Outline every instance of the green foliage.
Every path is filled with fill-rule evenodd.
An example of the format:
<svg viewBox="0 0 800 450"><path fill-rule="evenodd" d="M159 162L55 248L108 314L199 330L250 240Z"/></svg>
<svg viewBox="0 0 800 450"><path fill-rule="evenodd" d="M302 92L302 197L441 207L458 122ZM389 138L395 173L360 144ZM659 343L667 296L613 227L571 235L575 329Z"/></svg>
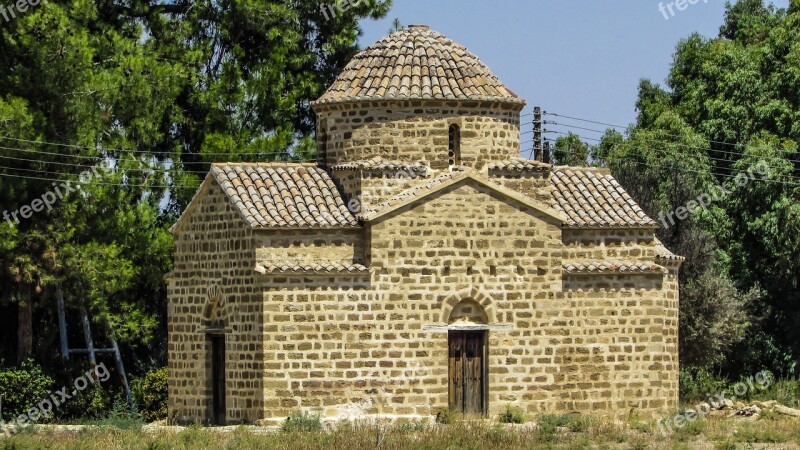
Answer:
<svg viewBox="0 0 800 450"><path fill-rule="evenodd" d="M134 380L131 384L131 389L132 395L137 405L139 414L147 421L151 422L167 418L168 412L168 368L164 367L149 372L142 377Z"/></svg>
<svg viewBox="0 0 800 450"><path fill-rule="evenodd" d="M186 205L212 161L308 160L314 154L312 101L318 97L357 50L360 18L383 18L391 6L390 0L372 0L358 3L331 20L324 19L317 0L234 0L228 3L175 1L164 4L134 0L123 4L111 2L44 2L0 29L0 135L9 140L0 155L9 158L0 185L0 202L10 213L28 204L65 182L77 183L82 172L95 170L90 180L32 218L13 225L0 221L0 304L13 307L18 303L51 309L60 284L69 310L86 306L99 334L114 334L134 367L149 367L165 360L166 312L164 274L171 269L172 239L167 228ZM42 348L55 348L57 335L37 335L33 341ZM33 336L35 326L29 321L18 322L22 336ZM18 352L23 356L34 352L24 339ZM103 164L111 165L113 170L98 169Z"/></svg>
<svg viewBox="0 0 800 450"><path fill-rule="evenodd" d="M320 415L315 413L293 412L284 423L282 427L282 431L287 432L314 432L321 431L323 428Z"/></svg>
<svg viewBox="0 0 800 450"><path fill-rule="evenodd" d="M520 424L526 422L526 416L524 412L520 407L509 404L507 404L505 410L499 414L499 422L503 423L507 423Z"/></svg>
<svg viewBox="0 0 800 450"><path fill-rule="evenodd" d="M413 421L409 422L405 422L401 423L397 426L397 430L403 432L424 432L428 427L427 423L423 421Z"/></svg>
<svg viewBox="0 0 800 450"><path fill-rule="evenodd" d="M568 135L557 138L553 150L553 162L559 165L580 166L584 166L588 165L588 160L590 153L589 146L581 140L579 136L573 133L569 133Z"/></svg>
<svg viewBox="0 0 800 450"><path fill-rule="evenodd" d="M83 391L79 391L56 411L56 415L60 421L75 421L80 423L104 419L113 405L113 397L105 388L92 385Z"/></svg>
<svg viewBox="0 0 800 450"><path fill-rule="evenodd" d="M800 172L792 161L799 159L797 144L800 140L800 53L800 10L794 1L788 10L779 10L758 0L740 0L726 5L726 18L716 39L693 34L678 44L665 89L645 79L639 85L637 122L627 133L623 142L608 133L599 147L613 173L651 217L662 224L657 236L673 251L688 258L681 269L679 352L682 366L721 370L735 377L767 366L786 376L793 373L800 349L800 237L800 190L796 182ZM668 216L706 193L714 197L705 207L694 208L687 219L672 221ZM741 185L734 180L749 174L757 174ZM766 164L769 169L766 174L756 169Z"/></svg>
<svg viewBox="0 0 800 450"><path fill-rule="evenodd" d="M679 373L679 394L681 401L689 403L707 401L708 397L722 392L728 389L730 385L730 381L721 377L715 376L706 370L700 369L682 369Z"/></svg>
<svg viewBox="0 0 800 450"><path fill-rule="evenodd" d="M2 413L0 419L7 422L12 420L23 414L27 414L30 409L37 406L41 402L50 398L51 391L54 387L54 380L45 374L40 366L30 360L22 363L19 367L0 370L0 397L2 401Z"/></svg>
<svg viewBox="0 0 800 450"><path fill-rule="evenodd" d="M566 415L559 415L559 416L548 414L540 414L536 421L538 436L538 440L541 442L552 442L556 439L559 427L565 427L569 422L569 417Z"/></svg>

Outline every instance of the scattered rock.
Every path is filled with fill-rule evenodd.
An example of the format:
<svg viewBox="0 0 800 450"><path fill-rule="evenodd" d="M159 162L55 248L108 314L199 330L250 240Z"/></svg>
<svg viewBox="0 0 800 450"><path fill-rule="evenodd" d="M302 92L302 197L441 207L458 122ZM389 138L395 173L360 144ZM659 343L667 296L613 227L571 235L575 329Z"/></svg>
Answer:
<svg viewBox="0 0 800 450"><path fill-rule="evenodd" d="M726 399L722 401L722 408L719 409L734 409L734 403L730 400Z"/></svg>
<svg viewBox="0 0 800 450"><path fill-rule="evenodd" d="M800 417L800 410L795 409L791 408L781 405L776 405L774 408L775 411L780 414L796 417Z"/></svg>
<svg viewBox="0 0 800 450"><path fill-rule="evenodd" d="M740 410L745 409L746 407L746 406L743 402L739 401L736 401L734 405L735 409Z"/></svg>
<svg viewBox="0 0 800 450"><path fill-rule="evenodd" d="M771 401L755 401L753 405L757 406L763 410L764 409L772 409L777 405L777 401L773 400L769 400Z"/></svg>
<svg viewBox="0 0 800 450"><path fill-rule="evenodd" d="M698 411L702 413L707 413L713 410L712 406L709 403L703 402L696 405L695 406L696 411Z"/></svg>
<svg viewBox="0 0 800 450"><path fill-rule="evenodd" d="M751 416L760 414L761 410L761 409L756 406L748 406L750 407L737 408L735 415L740 416L750 417Z"/></svg>

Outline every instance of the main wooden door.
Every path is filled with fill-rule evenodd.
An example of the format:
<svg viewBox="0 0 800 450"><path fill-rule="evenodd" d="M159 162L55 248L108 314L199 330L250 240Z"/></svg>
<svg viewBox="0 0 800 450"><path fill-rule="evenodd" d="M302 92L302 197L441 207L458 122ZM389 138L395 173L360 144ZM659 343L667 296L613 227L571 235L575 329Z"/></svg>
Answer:
<svg viewBox="0 0 800 450"><path fill-rule="evenodd" d="M487 346L487 331L449 331L449 396L450 410L456 412L480 414L485 414L487 410Z"/></svg>
<svg viewBox="0 0 800 450"><path fill-rule="evenodd" d="M225 339L224 335L211 335L212 353L212 391L213 423L216 425L225 425L226 421L226 390L225 367L226 358L225 353Z"/></svg>

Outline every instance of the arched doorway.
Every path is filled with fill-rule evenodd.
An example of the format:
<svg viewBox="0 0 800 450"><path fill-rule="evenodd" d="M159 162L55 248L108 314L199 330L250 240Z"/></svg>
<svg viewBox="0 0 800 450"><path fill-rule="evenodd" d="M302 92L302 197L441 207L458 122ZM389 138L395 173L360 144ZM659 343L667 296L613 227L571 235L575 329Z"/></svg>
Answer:
<svg viewBox="0 0 800 450"><path fill-rule="evenodd" d="M488 336L487 315L482 306L472 299L464 299L453 308L448 321L448 335L449 407L451 411L469 414L486 414L488 410Z"/></svg>
<svg viewBox="0 0 800 450"><path fill-rule="evenodd" d="M210 405L210 417L212 425L225 425L227 421L226 374L227 357L226 352L225 303L221 288L217 285L213 285L208 288L206 306L204 312L204 321L208 345L209 371L209 381L211 394Z"/></svg>

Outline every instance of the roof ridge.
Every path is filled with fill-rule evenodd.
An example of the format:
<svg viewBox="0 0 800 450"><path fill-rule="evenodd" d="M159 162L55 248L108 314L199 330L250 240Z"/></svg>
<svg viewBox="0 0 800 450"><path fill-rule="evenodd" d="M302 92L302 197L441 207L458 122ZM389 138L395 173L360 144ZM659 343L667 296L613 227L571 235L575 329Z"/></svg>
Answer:
<svg viewBox="0 0 800 450"><path fill-rule="evenodd" d="M212 163L212 167L238 166L253 167L283 167L287 166L310 167L318 167L317 162L296 162L288 161L284 162L280 161L272 161L270 162L216 162Z"/></svg>
<svg viewBox="0 0 800 450"><path fill-rule="evenodd" d="M585 172L596 172L611 175L611 169L607 167L581 166L573 166L565 165L557 166L553 165L552 168L554 172L566 170L578 171Z"/></svg>

